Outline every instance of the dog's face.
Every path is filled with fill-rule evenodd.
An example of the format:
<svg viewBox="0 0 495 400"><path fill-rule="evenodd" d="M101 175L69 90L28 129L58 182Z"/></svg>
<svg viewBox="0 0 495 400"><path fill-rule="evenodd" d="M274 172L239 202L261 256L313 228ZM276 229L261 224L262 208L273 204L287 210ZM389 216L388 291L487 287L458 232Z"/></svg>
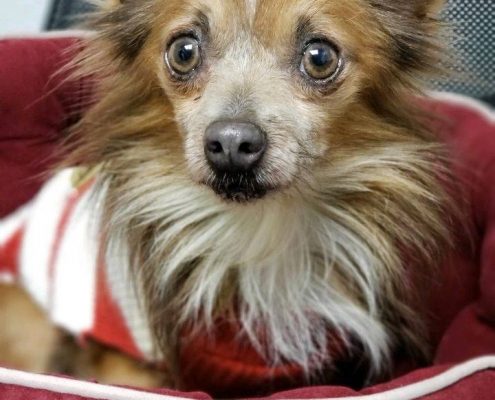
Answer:
<svg viewBox="0 0 495 400"><path fill-rule="evenodd" d="M260 198L269 193L312 182L315 166L321 159L329 160L359 142L383 140L379 133L355 134L353 124L359 112L355 105L369 99L382 92L384 86L396 87L398 77L420 60L423 43L415 38L414 34L398 36L399 23L415 26L425 21L431 1L402 2L359 0L340 1L318 0L183 0L118 1L115 12L130 19L127 27L123 19L120 27L125 33L114 33L124 58L141 61L164 92L173 109L178 130L177 140L182 140L188 173L194 182L207 185L224 198L241 201ZM394 17L400 19L398 23L385 20Z"/></svg>
<svg viewBox="0 0 495 400"><path fill-rule="evenodd" d="M269 191L281 190L293 184L296 177L302 180L316 158L323 155L331 144L329 135L333 124L352 99L356 88L361 86L360 71L355 62L359 43L352 43L356 33L345 27L350 15L355 15L361 24L362 10L351 3L343 6L336 2L320 1L218 1L184 1L176 12L164 11L162 49L156 49L159 78L172 102L185 145L185 155L192 178L197 182L208 184L220 194L233 199L249 199L261 197ZM178 14L178 18L171 19L166 16Z"/></svg>

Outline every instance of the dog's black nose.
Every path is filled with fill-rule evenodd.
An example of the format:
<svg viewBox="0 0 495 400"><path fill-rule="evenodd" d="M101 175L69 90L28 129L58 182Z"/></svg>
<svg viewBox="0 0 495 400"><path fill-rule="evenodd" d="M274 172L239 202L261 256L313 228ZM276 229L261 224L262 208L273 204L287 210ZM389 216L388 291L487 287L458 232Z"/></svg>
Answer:
<svg viewBox="0 0 495 400"><path fill-rule="evenodd" d="M206 130L204 142L205 153L208 160L214 169L224 172L239 171L248 171L253 169L260 161L266 149L266 137L259 127L249 122L229 121L218 121L211 124Z"/></svg>

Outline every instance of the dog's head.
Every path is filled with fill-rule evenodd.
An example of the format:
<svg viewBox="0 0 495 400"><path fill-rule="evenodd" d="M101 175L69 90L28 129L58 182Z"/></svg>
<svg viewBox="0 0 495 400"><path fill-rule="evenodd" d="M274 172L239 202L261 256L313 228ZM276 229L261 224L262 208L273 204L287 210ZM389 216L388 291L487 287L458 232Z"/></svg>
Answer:
<svg viewBox="0 0 495 400"><path fill-rule="evenodd" d="M174 312L183 319L211 321L224 309L239 309L241 323L254 343L260 326L267 328L270 346L266 353L273 360L287 359L308 366L316 358L326 358L327 326L358 339L379 371L391 337L419 345L417 319L409 310L401 275L404 250L422 266L432 265L449 235L444 213L447 197L437 178L441 152L419 119L413 100L419 74L433 67L436 0L126 0L109 2L95 20L97 32L83 56L82 71L96 78L100 95L78 126L82 136L72 158L79 162L101 164L108 193L106 207L110 242L125 242L146 286L147 303L158 337Z"/></svg>
<svg viewBox="0 0 495 400"><path fill-rule="evenodd" d="M439 2L431 0L398 1L382 0L353 0L344 2L324 0L234 0L140 1L110 1L98 22L100 46L107 54L99 54L105 60L112 56L119 65L119 86L105 89L131 98L119 100L128 103L128 113L135 114L137 106L152 107L174 117L173 126L156 128L156 134L168 138L160 144L170 148L172 142L180 143L176 150L183 152L184 168L194 182L210 186L219 195L230 200L247 201L302 184L313 183L315 165L320 159L329 162L362 147L395 139L376 124L377 114L384 120L405 119L400 109L404 88L409 86L417 71L430 66L434 23L432 10Z"/></svg>

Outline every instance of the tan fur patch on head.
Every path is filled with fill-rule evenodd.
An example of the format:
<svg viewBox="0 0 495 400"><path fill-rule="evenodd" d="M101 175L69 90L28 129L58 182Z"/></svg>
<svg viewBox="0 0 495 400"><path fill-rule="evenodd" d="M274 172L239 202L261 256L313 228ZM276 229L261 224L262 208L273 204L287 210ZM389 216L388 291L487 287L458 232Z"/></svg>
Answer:
<svg viewBox="0 0 495 400"><path fill-rule="evenodd" d="M245 0L247 13L250 17L251 20L254 20L256 13L258 4L258 0Z"/></svg>

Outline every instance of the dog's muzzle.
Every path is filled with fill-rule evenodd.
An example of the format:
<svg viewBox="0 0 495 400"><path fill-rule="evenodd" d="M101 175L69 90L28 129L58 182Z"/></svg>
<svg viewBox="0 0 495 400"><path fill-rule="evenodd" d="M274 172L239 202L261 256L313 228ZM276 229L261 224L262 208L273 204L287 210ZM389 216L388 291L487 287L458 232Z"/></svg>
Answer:
<svg viewBox="0 0 495 400"><path fill-rule="evenodd" d="M227 199L237 201L247 201L263 197L269 191L259 180L256 171L266 151L267 145L267 136L258 126L249 122L230 120L213 122L206 130L204 140L204 149L206 158L215 175L208 183L216 193Z"/></svg>

